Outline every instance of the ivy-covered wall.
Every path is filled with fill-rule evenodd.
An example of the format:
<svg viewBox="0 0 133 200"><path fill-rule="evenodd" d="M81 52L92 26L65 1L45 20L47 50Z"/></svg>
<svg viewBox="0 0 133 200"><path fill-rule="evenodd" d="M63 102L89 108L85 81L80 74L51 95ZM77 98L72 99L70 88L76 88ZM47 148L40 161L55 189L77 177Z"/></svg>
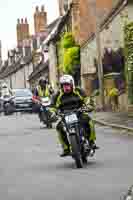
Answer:
<svg viewBox="0 0 133 200"><path fill-rule="evenodd" d="M126 69L127 78L128 86L128 91L129 103L132 104L133 104L133 22L131 22L126 25L125 26L124 31L125 35L124 39L125 43L125 51L126 65L125 63Z"/></svg>

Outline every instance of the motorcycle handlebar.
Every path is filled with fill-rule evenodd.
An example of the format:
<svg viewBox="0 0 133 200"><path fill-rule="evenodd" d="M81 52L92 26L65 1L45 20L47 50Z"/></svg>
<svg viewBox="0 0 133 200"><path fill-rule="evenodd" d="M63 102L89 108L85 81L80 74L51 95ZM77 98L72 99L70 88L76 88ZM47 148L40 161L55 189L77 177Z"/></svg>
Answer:
<svg viewBox="0 0 133 200"><path fill-rule="evenodd" d="M57 111L57 115L62 117L66 114L72 112L92 112L93 111L91 107L90 109L88 108L81 108L77 109L74 109L69 111L63 112L59 111L58 113Z"/></svg>

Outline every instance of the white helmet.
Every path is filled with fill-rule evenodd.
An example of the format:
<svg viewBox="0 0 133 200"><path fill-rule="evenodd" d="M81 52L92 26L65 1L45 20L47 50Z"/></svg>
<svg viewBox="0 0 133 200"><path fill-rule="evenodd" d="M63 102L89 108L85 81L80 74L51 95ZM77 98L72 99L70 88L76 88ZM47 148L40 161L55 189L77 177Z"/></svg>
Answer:
<svg viewBox="0 0 133 200"><path fill-rule="evenodd" d="M62 85L66 83L71 84L74 89L75 85L73 77L70 75L63 75L60 79L60 84Z"/></svg>

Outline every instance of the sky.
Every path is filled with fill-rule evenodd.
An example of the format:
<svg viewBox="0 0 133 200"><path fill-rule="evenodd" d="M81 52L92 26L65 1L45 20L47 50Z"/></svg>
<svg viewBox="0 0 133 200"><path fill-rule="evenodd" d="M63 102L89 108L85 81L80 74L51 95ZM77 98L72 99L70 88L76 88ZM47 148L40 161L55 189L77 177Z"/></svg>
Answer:
<svg viewBox="0 0 133 200"><path fill-rule="evenodd" d="M32 34L34 33L33 22L33 16L35 8L36 5L41 6L41 5L45 5L45 10L47 11L48 17L48 23L49 23L58 17L58 7L57 0L2 0L0 4L0 39L2 43L2 58L5 60L7 57L7 53L8 49L12 49L12 48L16 47L16 29L17 19L19 18L23 18L27 17L28 21L28 22L30 25L30 33Z"/></svg>

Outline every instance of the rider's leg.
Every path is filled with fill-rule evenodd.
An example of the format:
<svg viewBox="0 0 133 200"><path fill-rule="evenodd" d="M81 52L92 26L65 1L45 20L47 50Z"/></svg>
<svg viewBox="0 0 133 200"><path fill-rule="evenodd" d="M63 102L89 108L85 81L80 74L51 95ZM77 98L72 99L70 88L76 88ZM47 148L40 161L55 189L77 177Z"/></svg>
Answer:
<svg viewBox="0 0 133 200"><path fill-rule="evenodd" d="M65 156L69 154L70 153L70 149L69 145L70 147L67 137L66 132L64 131L62 122L60 121L57 125L56 129L58 133L58 138L61 145L63 149L63 154L62 152L61 156Z"/></svg>
<svg viewBox="0 0 133 200"><path fill-rule="evenodd" d="M85 129L86 131L86 136L88 140L90 145L93 146L91 145L95 145L96 137L95 126L93 121L89 116L87 113L83 113L85 114L82 114L80 118L81 118L81 123Z"/></svg>

